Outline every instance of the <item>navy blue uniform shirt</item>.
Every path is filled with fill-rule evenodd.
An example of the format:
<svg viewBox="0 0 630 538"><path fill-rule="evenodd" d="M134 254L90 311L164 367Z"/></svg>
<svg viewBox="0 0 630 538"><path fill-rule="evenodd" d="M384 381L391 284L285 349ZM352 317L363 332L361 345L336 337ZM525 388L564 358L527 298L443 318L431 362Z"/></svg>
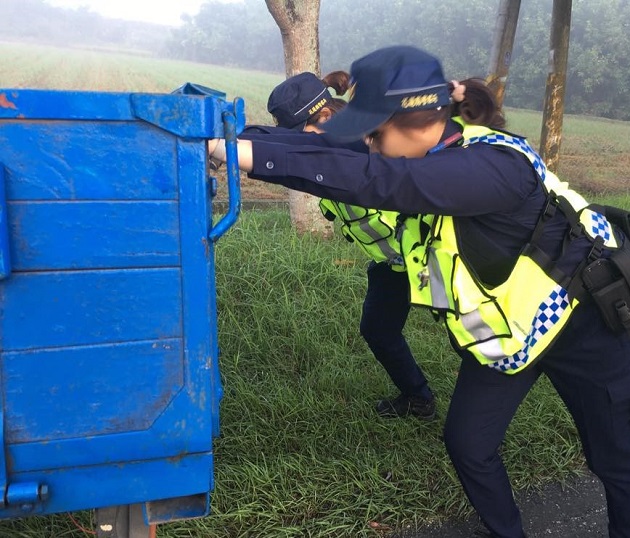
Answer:
<svg viewBox="0 0 630 538"><path fill-rule="evenodd" d="M240 139L256 140L272 140L277 143L297 145L308 145L312 144L322 146L348 149L362 153L368 153L369 149L367 145L361 141L340 144L340 143L328 137L326 133L319 134L311 131L297 131L276 126L254 125L247 125L244 130L239 136ZM271 138L264 135L273 135Z"/></svg>
<svg viewBox="0 0 630 538"><path fill-rule="evenodd" d="M252 141L253 167L250 177L337 201L409 214L433 214L454 216L458 224L463 254L482 281L494 286L504 280L520 252L529 240L546 201L546 194L531 164L521 153L510 148L479 143L465 147L455 146L418 158L391 158L346 147L335 147L335 143L324 135L308 134L271 134L245 136ZM559 211L545 227L541 243L542 248L554 259L560 255L568 223ZM584 257L590 248L587 239L580 239L573 249L574 255L562 268L567 272ZM456 122L448 121L442 141L461 128Z"/></svg>

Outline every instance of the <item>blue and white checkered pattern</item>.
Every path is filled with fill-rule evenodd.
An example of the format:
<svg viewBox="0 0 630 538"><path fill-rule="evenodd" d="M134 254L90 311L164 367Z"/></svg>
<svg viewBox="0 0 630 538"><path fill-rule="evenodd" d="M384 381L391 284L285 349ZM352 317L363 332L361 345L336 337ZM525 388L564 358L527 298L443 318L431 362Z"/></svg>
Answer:
<svg viewBox="0 0 630 538"><path fill-rule="evenodd" d="M604 216L599 213L593 211L591 214L591 231L593 236L600 236L605 242L609 240L612 236L612 231L611 227L609 223Z"/></svg>
<svg viewBox="0 0 630 538"><path fill-rule="evenodd" d="M504 145L515 149L525 154L544 183L547 173L546 166L540 157L527 141L526 139L517 137L502 133L496 133L477 137L472 137L466 141L469 144L480 143L485 143L499 145Z"/></svg>
<svg viewBox="0 0 630 538"><path fill-rule="evenodd" d="M472 137L467 140L467 144L484 143L507 146L520 151L525 154L540 177L544 185L547 174L546 166L541 158L525 139L501 133L492 134L476 137ZM612 230L610 225L604 216L596 212L589 211L592 220L590 228L592 237L601 236L605 242L611 239L612 235ZM587 230L590 227L586 226Z"/></svg>
<svg viewBox="0 0 630 538"><path fill-rule="evenodd" d="M560 318L563 313L569 305L567 290L557 285L548 298L541 303L532 323L530 332L527 336L523 347L520 351L513 355L494 362L487 366L503 372L523 367L530 359L530 351L537 343L540 337L544 335Z"/></svg>

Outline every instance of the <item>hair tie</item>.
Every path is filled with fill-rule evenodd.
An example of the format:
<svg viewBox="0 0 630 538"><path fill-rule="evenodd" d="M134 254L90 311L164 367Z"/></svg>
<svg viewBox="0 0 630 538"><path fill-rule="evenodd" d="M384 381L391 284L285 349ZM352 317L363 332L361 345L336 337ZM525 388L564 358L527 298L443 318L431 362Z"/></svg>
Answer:
<svg viewBox="0 0 630 538"><path fill-rule="evenodd" d="M464 101L465 97L465 93L466 87L457 80L452 80L451 83L453 87L451 93L451 97L453 101L459 103Z"/></svg>

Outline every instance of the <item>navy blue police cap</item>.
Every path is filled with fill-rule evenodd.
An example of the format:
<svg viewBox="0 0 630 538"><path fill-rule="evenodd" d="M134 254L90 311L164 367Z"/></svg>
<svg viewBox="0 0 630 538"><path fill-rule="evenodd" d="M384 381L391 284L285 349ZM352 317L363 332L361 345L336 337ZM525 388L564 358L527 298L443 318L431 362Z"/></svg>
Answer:
<svg viewBox="0 0 630 538"><path fill-rule="evenodd" d="M289 78L274 88L269 97L267 107L268 112L273 116L276 123L279 127L303 131L308 119L315 115L328 103L333 99L326 85L314 74L310 72L304 72Z"/></svg>
<svg viewBox="0 0 630 538"><path fill-rule="evenodd" d="M433 56L413 46L392 46L376 50L352 63L350 76L349 103L344 109L325 123L324 130L333 137L345 141L359 140L368 135L389 119L396 113L438 108L450 104L450 93L439 60Z"/></svg>

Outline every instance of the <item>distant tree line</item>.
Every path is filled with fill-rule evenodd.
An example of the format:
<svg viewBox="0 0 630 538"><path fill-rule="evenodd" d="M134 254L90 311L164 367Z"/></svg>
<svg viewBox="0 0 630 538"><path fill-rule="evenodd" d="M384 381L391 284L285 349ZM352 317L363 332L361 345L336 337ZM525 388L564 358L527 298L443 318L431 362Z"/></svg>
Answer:
<svg viewBox="0 0 630 538"><path fill-rule="evenodd" d="M1 0L2 9L0 19L0 40L39 43L67 47L99 48L146 54L164 53L167 32L162 25L105 18L85 8L73 9L66 9L54 7L41 0Z"/></svg>
<svg viewBox="0 0 630 538"><path fill-rule="evenodd" d="M441 57L447 77L486 76L499 1L475 0L441 0L322 0L320 22L321 63L323 73L336 69L348 69L352 60L376 48L390 44L413 43ZM567 113L592 115L629 120L630 68L630 0L574 0L565 109ZM278 29L267 10L263 0L245 0L238 4L225 4L217 0L207 0L197 16L187 18L181 28L174 30L167 50L172 57L204 62L280 72L284 71L282 46ZM542 110L548 65L551 0L523 0L521 9L506 92L505 104L512 107Z"/></svg>
<svg viewBox="0 0 630 538"><path fill-rule="evenodd" d="M184 16L181 28L103 18L85 8L69 9L54 8L42 0L1 0L0 40L30 41L63 46L91 47L158 55L178 59L283 73L284 57L280 33L263 0L244 0L240 3L224 3L219 0L206 0L197 16ZM439 56L448 77L486 76L499 0L441 0L321 0L320 43L322 74L337 69L349 70L351 61L378 47L394 44L415 44ZM630 120L630 0L573 0L573 10L565 112ZM505 104L512 107L542 110L548 66L552 0L523 0L506 91Z"/></svg>

